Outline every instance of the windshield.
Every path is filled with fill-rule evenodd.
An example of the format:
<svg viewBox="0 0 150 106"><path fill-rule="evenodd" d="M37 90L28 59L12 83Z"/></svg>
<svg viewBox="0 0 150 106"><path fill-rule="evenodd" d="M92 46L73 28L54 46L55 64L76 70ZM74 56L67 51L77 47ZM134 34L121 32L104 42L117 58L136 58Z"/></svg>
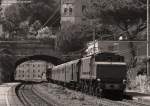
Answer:
<svg viewBox="0 0 150 106"><path fill-rule="evenodd" d="M97 77L100 78L125 78L127 69L126 70L126 65L111 65L113 64L106 65L102 64L98 64L97 67Z"/></svg>

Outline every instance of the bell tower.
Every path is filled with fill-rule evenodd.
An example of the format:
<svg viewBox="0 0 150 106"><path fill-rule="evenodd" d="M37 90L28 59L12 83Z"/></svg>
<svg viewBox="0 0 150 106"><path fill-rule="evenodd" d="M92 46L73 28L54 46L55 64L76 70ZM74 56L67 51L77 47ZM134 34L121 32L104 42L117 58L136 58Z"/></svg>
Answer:
<svg viewBox="0 0 150 106"><path fill-rule="evenodd" d="M83 11L86 7L86 1L89 1L87 0L61 0L61 26L63 26L65 24L78 24L82 22L83 21L83 17L84 17Z"/></svg>

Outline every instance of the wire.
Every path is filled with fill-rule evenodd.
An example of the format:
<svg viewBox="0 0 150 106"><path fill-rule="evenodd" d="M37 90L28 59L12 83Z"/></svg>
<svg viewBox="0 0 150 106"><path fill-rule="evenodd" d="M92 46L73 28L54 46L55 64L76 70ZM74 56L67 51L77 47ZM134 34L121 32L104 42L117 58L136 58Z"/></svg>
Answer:
<svg viewBox="0 0 150 106"><path fill-rule="evenodd" d="M41 29L54 17L60 9L60 4L59 6L56 10L48 19L42 26Z"/></svg>
<svg viewBox="0 0 150 106"><path fill-rule="evenodd" d="M60 18L59 17L50 25L54 25Z"/></svg>
<svg viewBox="0 0 150 106"><path fill-rule="evenodd" d="M60 9L61 6L60 6L58 2L58 7L55 11L47 20L41 27L41 29L55 16ZM17 2L11 2L11 0L10 1L8 0L8 2L4 2L0 4L3 5L7 5L11 4L24 3L32 3L28 1L26 2L19 1ZM52 23L52 25L53 25L53 24Z"/></svg>

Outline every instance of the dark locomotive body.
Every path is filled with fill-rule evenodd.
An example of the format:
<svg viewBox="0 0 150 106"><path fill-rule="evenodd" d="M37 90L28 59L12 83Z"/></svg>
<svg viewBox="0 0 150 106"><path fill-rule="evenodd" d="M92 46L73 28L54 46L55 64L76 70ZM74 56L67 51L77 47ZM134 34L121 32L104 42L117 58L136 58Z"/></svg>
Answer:
<svg viewBox="0 0 150 106"><path fill-rule="evenodd" d="M50 81L54 83L58 83L69 87L75 89L81 90L87 93L91 92L90 91L97 94L101 92L102 91L106 92L113 91L123 93L124 90L126 85L126 75L127 69L126 64L124 61L124 57L113 53L100 53L93 56L91 56L83 58L69 62L56 66L49 70L47 77Z"/></svg>

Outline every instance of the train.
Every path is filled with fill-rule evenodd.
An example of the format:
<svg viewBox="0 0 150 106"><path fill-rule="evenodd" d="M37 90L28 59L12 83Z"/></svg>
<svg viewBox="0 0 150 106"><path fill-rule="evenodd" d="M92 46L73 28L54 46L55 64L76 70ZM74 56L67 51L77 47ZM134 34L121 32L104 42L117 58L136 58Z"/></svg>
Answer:
<svg viewBox="0 0 150 106"><path fill-rule="evenodd" d="M104 53L100 53L93 55L85 57L71 61L52 67L53 68L48 68L46 72L46 77L48 81L54 83L62 85L73 89L80 90L87 93L93 93L97 95L104 94L117 93L115 94L123 95L124 91L126 87L127 79L127 65L125 61L123 56L114 53L102 52Z"/></svg>

